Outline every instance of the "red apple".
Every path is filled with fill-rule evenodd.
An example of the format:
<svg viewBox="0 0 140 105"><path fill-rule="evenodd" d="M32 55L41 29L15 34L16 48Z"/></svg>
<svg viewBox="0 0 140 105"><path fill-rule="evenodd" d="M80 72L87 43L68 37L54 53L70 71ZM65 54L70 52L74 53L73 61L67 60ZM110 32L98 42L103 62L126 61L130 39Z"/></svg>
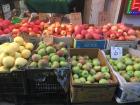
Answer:
<svg viewBox="0 0 140 105"><path fill-rule="evenodd" d="M85 36L87 34L87 30L82 30L81 33L81 35Z"/></svg>
<svg viewBox="0 0 140 105"><path fill-rule="evenodd" d="M12 32L12 34L18 34L19 33L19 29L13 29Z"/></svg>
<svg viewBox="0 0 140 105"><path fill-rule="evenodd" d="M117 25L116 27L115 25L111 27L112 32L113 31L117 31L118 27L117 29Z"/></svg>
<svg viewBox="0 0 140 105"><path fill-rule="evenodd" d="M116 35L114 34L110 34L110 38L113 39L117 38L116 37Z"/></svg>
<svg viewBox="0 0 140 105"><path fill-rule="evenodd" d="M21 25L24 27L28 27L29 26L28 23L25 23Z"/></svg>
<svg viewBox="0 0 140 105"><path fill-rule="evenodd" d="M39 33L39 28L35 27L34 26L32 30L34 31L32 32Z"/></svg>
<svg viewBox="0 0 140 105"><path fill-rule="evenodd" d="M61 31L60 28L55 28L54 31L55 33L60 34Z"/></svg>
<svg viewBox="0 0 140 105"><path fill-rule="evenodd" d="M85 39L93 39L93 38L92 34L88 33L85 35Z"/></svg>
<svg viewBox="0 0 140 105"><path fill-rule="evenodd" d="M89 26L88 24L83 24L84 29L86 30L90 27Z"/></svg>
<svg viewBox="0 0 140 105"><path fill-rule="evenodd" d="M129 35L135 35L136 33L137 32L132 29L129 29L128 32Z"/></svg>
<svg viewBox="0 0 140 105"><path fill-rule="evenodd" d="M9 34L10 32L10 30L8 28L4 30L5 35L6 34Z"/></svg>
<svg viewBox="0 0 140 105"><path fill-rule="evenodd" d="M65 30L61 30L61 33L59 33L63 36L65 36L67 34Z"/></svg>
<svg viewBox="0 0 140 105"><path fill-rule="evenodd" d="M21 23L23 24L28 22L28 19L22 19Z"/></svg>
<svg viewBox="0 0 140 105"><path fill-rule="evenodd" d="M81 28L79 25L76 25L74 28L74 33L76 34L80 34L82 29Z"/></svg>
<svg viewBox="0 0 140 105"><path fill-rule="evenodd" d="M100 40L101 39L101 35L96 33L93 33L92 35L95 40Z"/></svg>
<svg viewBox="0 0 140 105"><path fill-rule="evenodd" d="M65 24L61 24L61 29L64 30L66 29L66 25Z"/></svg>
<svg viewBox="0 0 140 105"><path fill-rule="evenodd" d="M125 37L123 36L121 36L117 39L122 41L125 40Z"/></svg>
<svg viewBox="0 0 140 105"><path fill-rule="evenodd" d="M0 35L3 35L4 33L1 29L0 31Z"/></svg>
<svg viewBox="0 0 140 105"><path fill-rule="evenodd" d="M83 35L79 34L77 34L75 38L75 39L80 40L84 39Z"/></svg>

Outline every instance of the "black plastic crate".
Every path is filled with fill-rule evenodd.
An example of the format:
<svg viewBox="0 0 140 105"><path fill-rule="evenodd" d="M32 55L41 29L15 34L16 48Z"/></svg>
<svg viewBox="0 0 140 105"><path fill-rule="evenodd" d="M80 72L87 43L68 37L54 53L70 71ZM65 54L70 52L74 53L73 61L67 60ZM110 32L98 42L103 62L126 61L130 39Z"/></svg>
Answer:
<svg viewBox="0 0 140 105"><path fill-rule="evenodd" d="M57 92L47 92L49 93L37 94L27 95L17 96L16 105L35 105L42 104L40 105L47 104L61 104L61 105L63 104L68 105L66 104L70 104L70 98L68 94L67 93L59 92L55 93Z"/></svg>
<svg viewBox="0 0 140 105"><path fill-rule="evenodd" d="M35 70L30 69L26 70L26 74L27 84L26 82L27 88L26 86L27 90L27 93L32 94L44 93L51 92L58 93L60 92L67 93L69 89L70 75L70 69L62 68L60 69L34 69Z"/></svg>
<svg viewBox="0 0 140 105"><path fill-rule="evenodd" d="M5 94L9 95L12 94L14 95L19 94L24 94L25 93L24 82L25 73L21 71L13 71L15 72L7 73L0 73L0 95Z"/></svg>

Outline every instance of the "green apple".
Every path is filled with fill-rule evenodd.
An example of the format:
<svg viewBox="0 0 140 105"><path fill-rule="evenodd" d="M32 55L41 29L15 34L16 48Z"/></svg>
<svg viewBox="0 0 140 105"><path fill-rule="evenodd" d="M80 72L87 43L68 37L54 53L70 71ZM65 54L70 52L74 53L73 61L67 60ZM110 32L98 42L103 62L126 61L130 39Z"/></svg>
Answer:
<svg viewBox="0 0 140 105"><path fill-rule="evenodd" d="M108 72L109 72L109 68L106 66L105 66L101 68L101 72L105 73Z"/></svg>

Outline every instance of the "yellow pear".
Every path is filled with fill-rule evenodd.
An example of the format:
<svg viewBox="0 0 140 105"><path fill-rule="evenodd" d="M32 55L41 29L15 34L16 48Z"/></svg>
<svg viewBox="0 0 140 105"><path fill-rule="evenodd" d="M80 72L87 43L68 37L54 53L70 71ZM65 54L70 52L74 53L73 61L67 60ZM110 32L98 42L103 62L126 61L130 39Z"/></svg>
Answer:
<svg viewBox="0 0 140 105"><path fill-rule="evenodd" d="M21 54L23 58L28 59L31 55L31 51L26 49L24 50L23 50Z"/></svg>
<svg viewBox="0 0 140 105"><path fill-rule="evenodd" d="M6 57L6 54L5 53L1 53L0 56L0 66L2 66L2 62L4 57Z"/></svg>
<svg viewBox="0 0 140 105"><path fill-rule="evenodd" d="M0 68L0 73L6 73L10 71L6 68L7 67L2 66Z"/></svg>
<svg viewBox="0 0 140 105"><path fill-rule="evenodd" d="M21 53L17 52L15 52L15 58L21 57Z"/></svg>
<svg viewBox="0 0 140 105"><path fill-rule="evenodd" d="M24 39L22 37L18 36L14 38L14 42L18 43L20 45L24 45Z"/></svg>
<svg viewBox="0 0 140 105"><path fill-rule="evenodd" d="M21 53L25 48L24 46L20 46L19 48Z"/></svg>
<svg viewBox="0 0 140 105"><path fill-rule="evenodd" d="M14 66L14 68L13 66L10 70L10 72L15 71L19 70L18 69L18 68Z"/></svg>
<svg viewBox="0 0 140 105"><path fill-rule="evenodd" d="M34 46L32 43L26 43L25 48L31 50L33 50Z"/></svg>
<svg viewBox="0 0 140 105"><path fill-rule="evenodd" d="M10 45L12 49L16 51L16 52L19 51L19 44L15 42L12 42Z"/></svg>
<svg viewBox="0 0 140 105"><path fill-rule="evenodd" d="M18 68L25 66L27 64L27 60L23 58L20 57L16 59L15 62L15 66Z"/></svg>
<svg viewBox="0 0 140 105"><path fill-rule="evenodd" d="M15 61L14 57L10 56L7 56L3 58L2 63L4 67L9 68L13 67L15 62Z"/></svg>
<svg viewBox="0 0 140 105"><path fill-rule="evenodd" d="M15 55L15 51L12 46L8 45L10 46L6 46L4 49L4 53L7 55L14 56Z"/></svg>

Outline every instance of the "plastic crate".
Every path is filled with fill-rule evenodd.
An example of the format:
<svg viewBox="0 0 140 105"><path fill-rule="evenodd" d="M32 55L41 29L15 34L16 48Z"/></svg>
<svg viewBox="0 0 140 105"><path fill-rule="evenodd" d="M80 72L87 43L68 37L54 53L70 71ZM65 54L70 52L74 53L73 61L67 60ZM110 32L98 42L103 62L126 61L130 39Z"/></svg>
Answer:
<svg viewBox="0 0 140 105"><path fill-rule="evenodd" d="M17 98L17 102L19 105L23 102L28 103L26 104L30 104L32 103L33 105L35 104L58 103L69 103L70 97L69 99L70 81L70 69L66 68L63 68L59 69L27 69L25 70L26 74L26 86L25 86L27 94L25 95L18 95Z"/></svg>
<svg viewBox="0 0 140 105"><path fill-rule="evenodd" d="M25 76L24 72L18 71L14 72L8 73L0 73L0 95L5 94L10 95L11 94L15 95L20 94L25 94L24 81L24 76Z"/></svg>
<svg viewBox="0 0 140 105"><path fill-rule="evenodd" d="M68 94L61 92L56 93L54 92L55 93L47 92L49 93L41 94L27 95L17 96L16 100L17 98L16 105L35 105L42 104L40 105L47 104L66 104L64 105L69 104L70 104L70 99Z"/></svg>
<svg viewBox="0 0 140 105"><path fill-rule="evenodd" d="M70 73L68 72L71 70L67 69L41 69L43 70L38 69L30 70L32 69L28 70L30 69L26 70L27 87L27 90L29 94L35 94L39 93L54 92L58 93L60 92L67 93L69 88Z"/></svg>

